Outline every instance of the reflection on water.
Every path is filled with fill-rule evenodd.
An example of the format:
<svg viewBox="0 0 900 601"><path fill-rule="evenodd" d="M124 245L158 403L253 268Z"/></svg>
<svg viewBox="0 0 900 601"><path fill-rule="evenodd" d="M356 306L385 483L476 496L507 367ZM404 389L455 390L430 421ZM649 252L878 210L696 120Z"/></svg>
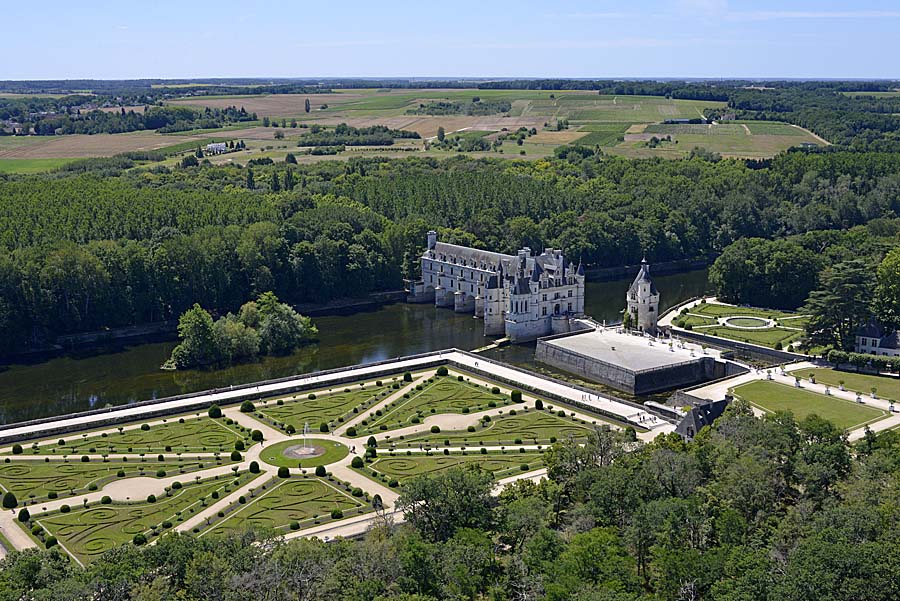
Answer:
<svg viewBox="0 0 900 601"><path fill-rule="evenodd" d="M372 310L315 318L322 340L285 357L269 357L219 370L164 372L158 368L169 355L176 342L140 344L92 356L71 355L32 365L13 365L0 374L0 422L7 423L168 396L212 388L376 361L451 347L472 350L490 342L482 336L483 322L470 316L428 306L397 303ZM586 312L597 320L619 320L629 280L610 282L588 282L586 294ZM707 291L706 270L654 278L662 295L663 308ZM494 358L526 366L533 355L533 346L505 348Z"/></svg>

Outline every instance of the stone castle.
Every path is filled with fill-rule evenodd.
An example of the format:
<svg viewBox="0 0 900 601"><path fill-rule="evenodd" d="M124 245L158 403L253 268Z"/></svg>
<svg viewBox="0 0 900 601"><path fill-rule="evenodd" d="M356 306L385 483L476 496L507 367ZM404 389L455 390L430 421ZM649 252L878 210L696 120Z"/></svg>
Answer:
<svg viewBox="0 0 900 601"><path fill-rule="evenodd" d="M626 296L629 319L631 328L654 336L658 335L657 328L660 295L650 276L650 267L645 258L641 263L641 267Z"/></svg>
<svg viewBox="0 0 900 601"><path fill-rule="evenodd" d="M427 247L421 259L421 280L408 282L408 302L419 303L433 302L437 307L449 307L460 313L471 313L484 320L484 336L509 338L511 342L520 342L543 336L571 331L573 319L584 316L585 275L583 265L567 264L561 250L549 249L533 257L530 249L522 248L515 256L439 242L435 230L427 233Z"/></svg>

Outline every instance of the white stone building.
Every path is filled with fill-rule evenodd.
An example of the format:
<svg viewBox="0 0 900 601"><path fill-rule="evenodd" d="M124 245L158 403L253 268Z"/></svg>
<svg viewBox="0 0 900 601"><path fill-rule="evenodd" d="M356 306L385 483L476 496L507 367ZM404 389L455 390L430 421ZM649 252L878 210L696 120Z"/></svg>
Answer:
<svg viewBox="0 0 900 601"><path fill-rule="evenodd" d="M223 142L217 143L210 143L206 145L206 150L207 154L220 154L228 152L228 148L227 143Z"/></svg>
<svg viewBox="0 0 900 601"><path fill-rule="evenodd" d="M514 342L529 340L542 336L571 331L571 319L584 316L584 267L567 264L561 250L547 249L539 255L533 257L529 248L522 248L515 256L439 242L435 231L429 231L427 239L427 248L421 259L422 280L408 283L408 302L422 303L432 302L439 307L449 307L460 313L473 313L475 317L483 318L485 336L507 337Z"/></svg>
<svg viewBox="0 0 900 601"><path fill-rule="evenodd" d="M650 276L650 267L645 258L642 262L640 270L630 287L627 294L627 310L629 314L632 328L655 336L657 332L657 326L660 296Z"/></svg>
<svg viewBox="0 0 900 601"><path fill-rule="evenodd" d="M874 323L870 323L857 331L855 339L855 352L883 356L900 356L900 331L886 331L880 326Z"/></svg>

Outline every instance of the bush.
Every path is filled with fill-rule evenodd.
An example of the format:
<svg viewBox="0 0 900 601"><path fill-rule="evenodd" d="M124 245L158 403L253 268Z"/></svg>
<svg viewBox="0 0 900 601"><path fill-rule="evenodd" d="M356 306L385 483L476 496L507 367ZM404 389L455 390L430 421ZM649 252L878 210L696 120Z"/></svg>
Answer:
<svg viewBox="0 0 900 601"><path fill-rule="evenodd" d="M234 446L234 450L239 451L243 451L245 450L245 446L243 441L241 440L237 440L239 441L236 441Z"/></svg>
<svg viewBox="0 0 900 601"><path fill-rule="evenodd" d="M357 433L357 431L355 427L349 427L346 432L347 437L356 437Z"/></svg>
<svg viewBox="0 0 900 601"><path fill-rule="evenodd" d="M7 509L11 509L15 508L18 504L15 494L8 490L2 497L2 504L3 508Z"/></svg>
<svg viewBox="0 0 900 601"><path fill-rule="evenodd" d="M377 441L374 436L371 436L367 439L366 446L371 447L377 447Z"/></svg>
<svg viewBox="0 0 900 601"><path fill-rule="evenodd" d="M552 444L557 442L557 437L553 436L552 435L549 439L549 442Z"/></svg>
<svg viewBox="0 0 900 601"><path fill-rule="evenodd" d="M519 390L513 390L510 395L512 402L517 403L521 403L522 401L522 392Z"/></svg>
<svg viewBox="0 0 900 601"><path fill-rule="evenodd" d="M163 529L168 529L172 527L172 522L167 520L165 521L163 521L161 525Z"/></svg>
<svg viewBox="0 0 900 601"><path fill-rule="evenodd" d="M165 477L166 476L166 472L164 469L160 468L161 469L158 469L156 473L156 477L161 478Z"/></svg>
<svg viewBox="0 0 900 601"><path fill-rule="evenodd" d="M292 521L289 526L291 530L299 530L300 526L299 522L295 521Z"/></svg>
<svg viewBox="0 0 900 601"><path fill-rule="evenodd" d="M221 408L217 405L214 404L209 407L208 412L208 416L211 418L221 418L222 414Z"/></svg>
<svg viewBox="0 0 900 601"><path fill-rule="evenodd" d="M243 495L239 497L238 502L241 504L246 504L247 501L245 495L244 497Z"/></svg>
<svg viewBox="0 0 900 601"><path fill-rule="evenodd" d="M342 511L342 510L336 508L332 510L330 514L332 519L340 519L344 517Z"/></svg>
<svg viewBox="0 0 900 601"><path fill-rule="evenodd" d="M436 425L433 425L430 430L432 434L433 433L436 434L436 433L440 433L440 427Z"/></svg>
<svg viewBox="0 0 900 601"><path fill-rule="evenodd" d="M286 428L285 430L287 434L292 435L296 432L296 428L291 424L289 424Z"/></svg>
<svg viewBox="0 0 900 601"><path fill-rule="evenodd" d="M49 536L45 541L45 548L49 549L57 545L58 541L56 537L54 536Z"/></svg>
<svg viewBox="0 0 900 601"><path fill-rule="evenodd" d="M500 394L500 390L499 387L495 386L491 388L491 393L497 395L495 394Z"/></svg>
<svg viewBox="0 0 900 601"><path fill-rule="evenodd" d="M357 487L356 487L352 489L351 493L353 497L361 497L363 496L363 492L361 488Z"/></svg>
<svg viewBox="0 0 900 601"><path fill-rule="evenodd" d="M23 449L22 445L17 443L13 445L12 449L12 453L16 455L22 454L23 453Z"/></svg>
<svg viewBox="0 0 900 601"><path fill-rule="evenodd" d="M27 523L30 519L30 511L26 508L22 508L18 515L18 520L22 523Z"/></svg>
<svg viewBox="0 0 900 601"><path fill-rule="evenodd" d="M148 503L155 503L157 499L156 499L155 495L151 494L150 494L146 499Z"/></svg>
<svg viewBox="0 0 900 601"><path fill-rule="evenodd" d="M178 481L174 481L171 486L173 490L178 490L182 488L182 483Z"/></svg>
<svg viewBox="0 0 900 601"><path fill-rule="evenodd" d="M849 359L848 353L840 350L834 349L828 352L827 359L830 363L838 365L848 363Z"/></svg>
<svg viewBox="0 0 900 601"><path fill-rule="evenodd" d="M133 536L132 543L136 546L140 546L146 544L147 540L145 535L142 533L138 533Z"/></svg>
<svg viewBox="0 0 900 601"><path fill-rule="evenodd" d="M399 484L398 480L394 479L392 479L388 482L388 486L391 488L396 488L400 485Z"/></svg>
<svg viewBox="0 0 900 601"><path fill-rule="evenodd" d="M524 472L524 471L528 471L529 467L529 465L527 464L521 464L520 466L520 470Z"/></svg>
<svg viewBox="0 0 900 601"><path fill-rule="evenodd" d="M142 424L139 428L143 431L148 431L150 430L150 426L147 424Z"/></svg>
<svg viewBox="0 0 900 601"><path fill-rule="evenodd" d="M480 450L481 454L483 454L484 455L488 453L486 448L482 447Z"/></svg>
<svg viewBox="0 0 900 601"><path fill-rule="evenodd" d="M290 472L289 468L283 466L278 468L277 474L279 478L289 478L290 476Z"/></svg>
<svg viewBox="0 0 900 601"><path fill-rule="evenodd" d="M240 452L235 450L231 453L230 457L232 461L241 461L242 457L242 456Z"/></svg>
<svg viewBox="0 0 900 601"><path fill-rule="evenodd" d="M249 466L249 469L250 473L254 474L258 474L260 471L260 467L258 462L256 461L252 461Z"/></svg>
<svg viewBox="0 0 900 601"><path fill-rule="evenodd" d="M410 372L405 372L403 375L403 381L406 382L412 382L412 376Z"/></svg>
<svg viewBox="0 0 900 601"><path fill-rule="evenodd" d="M251 433L251 439L255 442L260 442L264 440L263 433L259 430L253 430Z"/></svg>
<svg viewBox="0 0 900 601"><path fill-rule="evenodd" d="M476 431L476 427L473 425L471 425L467 427L467 431L470 432L474 432Z"/></svg>
<svg viewBox="0 0 900 601"><path fill-rule="evenodd" d="M54 499L58 498L58 495L56 491L50 491L47 496L48 496L49 499Z"/></svg>
<svg viewBox="0 0 900 601"><path fill-rule="evenodd" d="M80 458L80 460L81 462L86 463L90 462L90 457L86 455L85 455Z"/></svg>
<svg viewBox="0 0 900 601"><path fill-rule="evenodd" d="M437 376L447 376L448 374L448 370L446 366L441 366L437 368L436 373Z"/></svg>
<svg viewBox="0 0 900 601"><path fill-rule="evenodd" d="M329 428L328 423L324 422L322 422L319 428L320 432L325 433L329 432Z"/></svg>
<svg viewBox="0 0 900 601"><path fill-rule="evenodd" d="M62 506L61 504L60 511L62 513L66 513L70 512L71 509L69 505L65 504L63 504Z"/></svg>
<svg viewBox="0 0 900 601"><path fill-rule="evenodd" d="M458 375L457 377L457 381L461 381L460 382L464 381L464 377L462 375Z"/></svg>
<svg viewBox="0 0 900 601"><path fill-rule="evenodd" d="M315 468L315 475L319 477L325 477L327 473L326 468L322 465L320 465Z"/></svg>
<svg viewBox="0 0 900 601"><path fill-rule="evenodd" d="M522 440L521 438L518 438L514 439L514 444L522 444Z"/></svg>
<svg viewBox="0 0 900 601"><path fill-rule="evenodd" d="M781 341L777 341L774 346L774 349L777 350L782 350L783 347Z"/></svg>
<svg viewBox="0 0 900 601"><path fill-rule="evenodd" d="M566 412L563 410L558 410L556 414L560 417L566 417Z"/></svg>
<svg viewBox="0 0 900 601"><path fill-rule="evenodd" d="M103 496L101 499L101 504L111 504L112 502L112 500L110 496Z"/></svg>
<svg viewBox="0 0 900 601"><path fill-rule="evenodd" d="M358 469L363 468L364 466L364 461L361 457L357 456L355 456L351 462L351 467Z"/></svg>
<svg viewBox="0 0 900 601"><path fill-rule="evenodd" d="M536 399L534 405L535 409L538 410L542 410L544 406L543 403L544 402L540 399Z"/></svg>
<svg viewBox="0 0 900 601"><path fill-rule="evenodd" d="M256 409L254 403L248 400L246 400L241 403L240 407L240 411L244 413L253 413Z"/></svg>

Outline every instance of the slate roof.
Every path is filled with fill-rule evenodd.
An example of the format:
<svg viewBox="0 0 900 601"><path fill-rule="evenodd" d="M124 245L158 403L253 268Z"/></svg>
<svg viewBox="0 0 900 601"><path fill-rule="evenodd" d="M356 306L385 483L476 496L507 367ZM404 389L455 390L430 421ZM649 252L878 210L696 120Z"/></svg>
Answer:
<svg viewBox="0 0 900 601"><path fill-rule="evenodd" d="M716 419L722 415L728 404L728 400L718 400L693 407L685 417L676 427L675 431L685 439L692 439L704 426L711 425Z"/></svg>
<svg viewBox="0 0 900 601"><path fill-rule="evenodd" d="M653 295L659 294L649 274L650 270L649 265L646 260L642 260L641 267L637 275L630 288L632 290L638 287L639 284L644 283L649 283L650 287L650 293Z"/></svg>

